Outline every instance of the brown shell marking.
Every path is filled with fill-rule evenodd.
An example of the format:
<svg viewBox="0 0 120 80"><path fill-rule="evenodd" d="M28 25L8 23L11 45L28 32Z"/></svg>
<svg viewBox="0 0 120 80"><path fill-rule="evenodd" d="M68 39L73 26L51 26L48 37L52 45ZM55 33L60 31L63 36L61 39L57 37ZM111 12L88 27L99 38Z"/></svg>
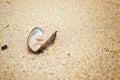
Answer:
<svg viewBox="0 0 120 80"><path fill-rule="evenodd" d="M40 53L44 50L50 45L54 43L56 36L57 31L55 31L49 39L36 51L36 53Z"/></svg>

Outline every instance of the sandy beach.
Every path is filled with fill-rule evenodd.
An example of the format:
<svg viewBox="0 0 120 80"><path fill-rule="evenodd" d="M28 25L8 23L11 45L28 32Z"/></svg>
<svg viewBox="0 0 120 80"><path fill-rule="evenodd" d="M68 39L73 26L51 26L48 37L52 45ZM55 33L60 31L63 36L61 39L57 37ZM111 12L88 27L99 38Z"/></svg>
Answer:
<svg viewBox="0 0 120 80"><path fill-rule="evenodd" d="M119 80L120 78L120 0L0 0L0 48L6 44L8 48L4 50L0 49L0 80ZM44 42L57 30L57 36L54 44L50 46L44 52L37 55L32 53L28 51L27 43L27 39L29 34L34 27L38 27L43 30L44 36Z"/></svg>

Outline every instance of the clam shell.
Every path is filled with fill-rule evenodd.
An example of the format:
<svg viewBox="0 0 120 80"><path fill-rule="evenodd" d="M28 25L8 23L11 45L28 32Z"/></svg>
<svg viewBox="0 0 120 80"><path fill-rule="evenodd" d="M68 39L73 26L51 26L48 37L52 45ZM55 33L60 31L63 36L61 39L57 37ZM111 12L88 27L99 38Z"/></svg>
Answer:
<svg viewBox="0 0 120 80"><path fill-rule="evenodd" d="M43 35L43 33L41 29L37 27L35 27L30 33L27 40L27 44L29 49L33 52L35 52L39 49L40 45L39 41L41 40L39 40Z"/></svg>
<svg viewBox="0 0 120 80"><path fill-rule="evenodd" d="M57 31L54 32L48 39L49 40L46 40L43 44L39 43L43 41L41 41L42 39L43 33L41 29L37 27L35 27L30 33L28 37L27 42L28 47L30 50L31 51L34 53L40 53L44 50L50 45L53 43L54 43L55 39L56 39L56 35Z"/></svg>

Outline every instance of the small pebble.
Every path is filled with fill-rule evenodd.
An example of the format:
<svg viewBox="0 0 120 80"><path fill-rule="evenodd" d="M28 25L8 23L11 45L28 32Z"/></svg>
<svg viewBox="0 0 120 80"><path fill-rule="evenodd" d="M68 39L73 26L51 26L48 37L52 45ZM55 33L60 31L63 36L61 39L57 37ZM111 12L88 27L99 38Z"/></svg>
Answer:
<svg viewBox="0 0 120 80"><path fill-rule="evenodd" d="M25 56L22 56L22 58L25 58Z"/></svg>
<svg viewBox="0 0 120 80"><path fill-rule="evenodd" d="M4 50L8 48L8 47L9 46L5 45L1 47L1 50Z"/></svg>
<svg viewBox="0 0 120 80"><path fill-rule="evenodd" d="M68 56L70 56L70 53L68 53Z"/></svg>
<svg viewBox="0 0 120 80"><path fill-rule="evenodd" d="M10 74L13 75L13 73Z"/></svg>
<svg viewBox="0 0 120 80"><path fill-rule="evenodd" d="M35 58L32 58L33 61Z"/></svg>
<svg viewBox="0 0 120 80"><path fill-rule="evenodd" d="M25 72L25 70L22 71Z"/></svg>
<svg viewBox="0 0 120 80"><path fill-rule="evenodd" d="M10 1L6 1L6 3L11 4L11 2Z"/></svg>
<svg viewBox="0 0 120 80"><path fill-rule="evenodd" d="M8 65L7 68L8 69L9 69Z"/></svg>

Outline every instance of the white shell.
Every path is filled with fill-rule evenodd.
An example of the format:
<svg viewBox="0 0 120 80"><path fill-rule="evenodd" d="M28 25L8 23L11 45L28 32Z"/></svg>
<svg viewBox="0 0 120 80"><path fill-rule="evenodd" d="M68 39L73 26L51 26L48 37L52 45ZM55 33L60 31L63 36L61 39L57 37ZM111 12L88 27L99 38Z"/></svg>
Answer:
<svg viewBox="0 0 120 80"><path fill-rule="evenodd" d="M38 50L40 46L40 44L39 44L41 36L43 36L43 33L41 29L37 27L35 27L30 33L28 37L27 43L28 45L28 49L29 47L31 51L32 50L34 52Z"/></svg>

